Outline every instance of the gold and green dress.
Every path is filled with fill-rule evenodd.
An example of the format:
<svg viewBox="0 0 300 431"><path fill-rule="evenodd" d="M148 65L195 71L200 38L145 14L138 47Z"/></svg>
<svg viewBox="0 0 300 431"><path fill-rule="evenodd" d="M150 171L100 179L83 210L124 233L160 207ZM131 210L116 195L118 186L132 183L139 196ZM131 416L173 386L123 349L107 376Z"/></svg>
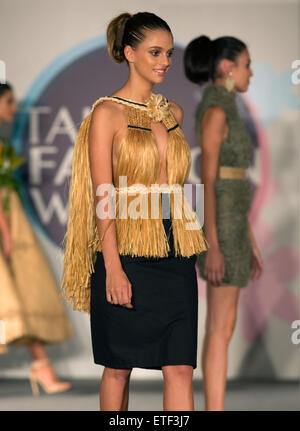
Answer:
<svg viewBox="0 0 300 431"><path fill-rule="evenodd" d="M5 353L10 345L27 345L33 341L39 340L44 343L51 343L63 341L73 335L73 331L65 312L55 279L36 236L24 212L18 192L5 181L8 177L7 172L4 168L7 161L3 155L9 144L3 138L0 142L0 199L9 225L13 243L11 256L9 260L4 257L2 238L0 233L0 347L0 353Z"/></svg>
<svg viewBox="0 0 300 431"><path fill-rule="evenodd" d="M232 285L240 287L246 287L250 277L252 251L248 228L248 215L251 206L252 188L248 178L241 179L217 178L215 182L216 214L216 223L219 246L224 257L225 267L225 274L222 281L224 285ZM227 137L222 140L219 156L219 166L237 167L246 169L250 166L251 154L251 142L250 137L238 112L234 92L230 92L223 86L210 84L204 90L202 99L196 110L196 132L199 139L201 139L200 127L202 118L207 108L214 105L220 105L226 113L226 119L229 130ZM201 278L208 280L204 275L204 268L207 251L198 256L197 261Z"/></svg>

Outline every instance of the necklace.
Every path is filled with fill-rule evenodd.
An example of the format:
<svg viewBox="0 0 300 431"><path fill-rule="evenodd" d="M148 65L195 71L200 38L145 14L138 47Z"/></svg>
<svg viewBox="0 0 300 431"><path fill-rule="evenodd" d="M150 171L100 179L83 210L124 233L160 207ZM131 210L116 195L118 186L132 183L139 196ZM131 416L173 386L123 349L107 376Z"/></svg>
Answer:
<svg viewBox="0 0 300 431"><path fill-rule="evenodd" d="M169 113L170 109L170 105L168 101L164 96L160 94L154 94L153 92L149 99L145 104L133 101L129 99L122 98L118 96L112 96L109 98L115 99L120 102L130 106L131 105L136 105L136 107L141 109L146 110L150 118L155 122L159 122L163 120Z"/></svg>
<svg viewBox="0 0 300 431"><path fill-rule="evenodd" d="M142 103L134 101L130 99L126 99L118 96L112 96L110 97L121 101L122 101L134 104L140 106L147 107L147 103L149 102L149 98L148 101L146 103Z"/></svg>

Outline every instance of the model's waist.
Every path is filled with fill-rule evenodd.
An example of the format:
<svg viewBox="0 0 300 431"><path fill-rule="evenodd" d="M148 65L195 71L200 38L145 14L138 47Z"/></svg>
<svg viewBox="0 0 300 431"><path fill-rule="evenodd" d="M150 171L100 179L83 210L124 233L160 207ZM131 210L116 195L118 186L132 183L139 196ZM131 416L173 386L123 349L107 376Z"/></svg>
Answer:
<svg viewBox="0 0 300 431"><path fill-rule="evenodd" d="M224 179L246 179L247 177L247 169L238 167L224 166L219 166L217 174L217 178Z"/></svg>
<svg viewBox="0 0 300 431"><path fill-rule="evenodd" d="M113 187L112 190L119 194L121 193L128 194L144 193L147 194L155 193L164 194L168 194L176 192L178 192L182 193L184 189L182 185L178 184L166 185L168 184L153 184L149 185L139 184L134 184L129 186Z"/></svg>

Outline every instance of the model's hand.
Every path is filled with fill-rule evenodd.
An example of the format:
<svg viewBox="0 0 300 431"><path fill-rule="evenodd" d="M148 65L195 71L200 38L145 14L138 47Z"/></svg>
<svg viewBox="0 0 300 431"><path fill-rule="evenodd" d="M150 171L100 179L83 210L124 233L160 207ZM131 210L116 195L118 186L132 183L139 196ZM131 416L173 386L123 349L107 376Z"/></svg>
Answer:
<svg viewBox="0 0 300 431"><path fill-rule="evenodd" d="M124 306L128 308L133 308L132 303L131 305L132 289L131 284L127 277L125 272L122 270L106 271L106 295L107 301L113 304L118 304Z"/></svg>
<svg viewBox="0 0 300 431"><path fill-rule="evenodd" d="M251 276L252 280L255 280L260 278L262 274L263 270L263 261L259 251L257 247L255 245L252 249L252 257L251 272Z"/></svg>
<svg viewBox="0 0 300 431"><path fill-rule="evenodd" d="M224 257L219 248L214 248L212 247L208 249L205 261L204 274L208 281L217 286L222 284L222 278L224 277L225 271Z"/></svg>
<svg viewBox="0 0 300 431"><path fill-rule="evenodd" d="M5 258L8 260L10 259L13 245L12 244L12 238L10 233L7 229L5 232L2 232L3 254L4 253Z"/></svg>

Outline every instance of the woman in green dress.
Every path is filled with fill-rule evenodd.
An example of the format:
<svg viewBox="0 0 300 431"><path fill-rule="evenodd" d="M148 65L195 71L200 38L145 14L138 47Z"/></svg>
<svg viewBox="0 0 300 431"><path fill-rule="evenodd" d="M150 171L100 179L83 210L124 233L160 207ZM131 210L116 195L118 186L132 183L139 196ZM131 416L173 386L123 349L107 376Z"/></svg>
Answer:
<svg viewBox="0 0 300 431"><path fill-rule="evenodd" d="M250 166L251 148L250 137L238 112L235 93L247 91L252 71L250 67L250 56L246 45L241 41L233 37L220 37L212 41L206 36L201 36L190 42L185 51L184 59L185 73L189 80L200 85L210 80L204 91L202 99L196 110L196 132L201 150L201 179L204 186L204 230L209 246L208 251L199 255L197 261L201 277L207 281L207 306L206 329L203 348L202 365L204 384L206 410L224 410L224 400L226 384L228 346L234 330L237 314L237 307L240 288L246 287L251 276L254 280L260 277L263 266L261 257L248 221L248 215L251 204L251 184L246 175L246 169Z"/></svg>

